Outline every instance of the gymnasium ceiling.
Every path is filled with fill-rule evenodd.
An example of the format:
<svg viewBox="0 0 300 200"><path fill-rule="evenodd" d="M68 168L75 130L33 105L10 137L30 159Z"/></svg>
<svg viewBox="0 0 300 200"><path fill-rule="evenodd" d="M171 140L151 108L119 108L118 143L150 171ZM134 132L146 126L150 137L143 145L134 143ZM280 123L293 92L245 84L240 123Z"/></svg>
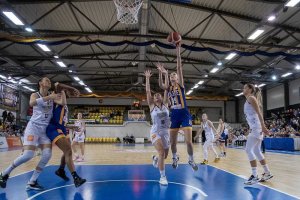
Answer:
<svg viewBox="0 0 300 200"><path fill-rule="evenodd" d="M184 39L183 44L199 47L210 47L222 51L234 49L244 51L260 50L270 52L281 51L300 55L300 7L284 7L288 1L282 0L277 1L271 0L192 0L191 4L176 3L165 0L148 0L148 9L142 8L139 14L140 20L146 22L133 25L125 25L117 21L115 5L112 0L102 0L94 1L90 0L56 1L12 0L1 2L1 11L8 10L13 11L25 24L33 29L32 34L24 30L25 26L18 26L14 24L1 12L0 17L1 36L9 39L18 37L23 39L38 38L57 40L68 38L79 41L87 41L100 40L114 42L126 40L140 42L155 40L165 43L168 33L175 31L181 33ZM158 61L162 63L171 71L176 69L176 55L174 50L167 50L157 46L140 47L129 45L124 45L115 47L98 44L83 46L67 43L55 46L48 46L52 52L45 52L35 45L23 45L8 41L0 42L1 64L0 74L6 77L10 76L16 81L27 79L30 83L21 83L33 88L39 77L47 75L53 82L57 81L69 84L81 89L84 94L88 92L72 78L77 75L94 93L114 91L119 92L130 92L143 91L143 79L141 73L144 69L154 69L154 63ZM205 83L193 90L192 95L228 95L232 96L240 92L243 82L264 83L269 87L284 81L298 77L296 65L300 64L300 60L286 58L282 56L276 57L269 57L257 55L248 57L237 56L230 60L225 60L226 55L220 55L207 52L194 52L182 49L182 56L186 91L203 79ZM264 33L254 40L247 39L253 32L260 28L264 29ZM152 90L159 90L156 81L157 75L155 71L152 80ZM60 60L66 64L66 69L57 65L54 55L58 55ZM222 62L222 66L218 66L220 70L213 74L209 72L216 66L218 62ZM294 73L284 79L280 76L288 71ZM271 22L267 20L270 15L275 15L276 19ZM272 80L273 75L277 75L277 81Z"/></svg>

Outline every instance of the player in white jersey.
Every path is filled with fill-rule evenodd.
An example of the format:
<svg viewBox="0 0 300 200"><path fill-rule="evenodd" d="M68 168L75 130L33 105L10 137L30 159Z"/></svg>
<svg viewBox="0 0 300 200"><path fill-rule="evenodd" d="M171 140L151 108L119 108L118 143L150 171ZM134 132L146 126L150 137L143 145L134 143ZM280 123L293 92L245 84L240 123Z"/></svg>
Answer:
<svg viewBox="0 0 300 200"><path fill-rule="evenodd" d="M249 179L244 183L248 185L257 183L259 181L263 182L272 178L273 176L270 171L263 154L261 152L261 145L264 135L269 133L264 123L262 112L262 100L261 93L260 89L251 84L245 84L243 89L243 93L246 98L246 101L244 105L244 113L248 122L250 129L245 149L249 159L252 170L252 174ZM257 164L256 160L258 160L262 166L264 170L261 179L258 178L257 171Z"/></svg>
<svg viewBox="0 0 300 200"><path fill-rule="evenodd" d="M167 91L164 92L164 96L163 100L160 93L155 93L152 98L150 87L150 78L152 75L150 69L144 72L146 79L146 88L147 100L151 113L151 117L153 124L151 129L150 134L151 141L158 153L158 156L153 156L153 163L154 167L158 167L161 175L159 183L162 185L167 185L168 183L165 173L165 168L164 159L167 159L170 144L169 139L169 128L170 126L169 111L167 107L168 102ZM166 83L168 82L168 78L165 79Z"/></svg>
<svg viewBox="0 0 300 200"><path fill-rule="evenodd" d="M212 148L213 151L216 156L215 161L217 161L220 159L213 145L214 140L215 136L214 136L217 132L213 124L209 119L208 121L208 117L206 113L204 113L203 112L202 117L203 122L201 123L201 127L194 138L194 141L201 133L202 135L203 129L205 132L205 136L206 140L203 146L203 150L204 158L203 162L201 164L203 165L208 164L208 152L209 148Z"/></svg>
<svg viewBox="0 0 300 200"><path fill-rule="evenodd" d="M51 142L46 134L46 129L49 123L52 116L53 106L54 101L60 98L60 94L55 94L54 92L49 95L48 92L51 87L51 82L48 77L43 77L38 83L39 88L39 92L33 93L31 95L29 104L33 107L33 114L25 130L23 147L24 151L22 155L15 159L11 165L1 173L0 178L0 186L5 189L9 175L15 168L28 161L34 157L35 153L36 146L40 147L42 151L41 158L30 180L27 185L26 189L42 190L43 188L37 183L37 179L43 169L51 158Z"/></svg>
<svg viewBox="0 0 300 200"><path fill-rule="evenodd" d="M84 150L85 132L85 123L82 119L82 113L78 113L77 115L77 119L74 124L75 128L73 132L75 136L72 142L72 147L74 154L74 161L76 161L80 162L84 161ZM77 145L79 145L81 151L81 155L80 157L77 153Z"/></svg>

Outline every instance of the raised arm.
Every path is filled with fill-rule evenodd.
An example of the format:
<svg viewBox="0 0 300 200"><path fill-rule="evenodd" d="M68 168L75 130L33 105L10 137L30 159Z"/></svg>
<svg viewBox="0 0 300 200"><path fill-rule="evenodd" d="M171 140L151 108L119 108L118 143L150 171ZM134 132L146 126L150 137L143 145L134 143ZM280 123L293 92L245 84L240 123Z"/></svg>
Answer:
<svg viewBox="0 0 300 200"><path fill-rule="evenodd" d="M150 84L150 77L152 76L151 71L152 70L146 70L144 73L144 75L146 79L146 89L147 101L150 108L150 110L154 103L153 100L151 93Z"/></svg>
<svg viewBox="0 0 300 200"><path fill-rule="evenodd" d="M32 93L30 97L29 105L32 107L33 106L39 105L44 104L42 103L50 100L54 100L60 97L60 95L59 94L55 94L53 91L50 95L43 97L39 97L36 93Z"/></svg>
<svg viewBox="0 0 300 200"><path fill-rule="evenodd" d="M183 87L184 87L184 82L182 69L181 54L181 45L180 43L176 46L177 62L177 72L179 84Z"/></svg>
<svg viewBox="0 0 300 200"><path fill-rule="evenodd" d="M164 67L162 64L158 63L157 62L156 66L159 72L159 87L164 90L168 90L169 85L168 72ZM165 81L163 81L163 76L164 74Z"/></svg>
<svg viewBox="0 0 300 200"><path fill-rule="evenodd" d="M59 105L65 106L67 104L66 95L64 91L60 91L62 92L59 94L61 94L61 98L54 100L55 103Z"/></svg>

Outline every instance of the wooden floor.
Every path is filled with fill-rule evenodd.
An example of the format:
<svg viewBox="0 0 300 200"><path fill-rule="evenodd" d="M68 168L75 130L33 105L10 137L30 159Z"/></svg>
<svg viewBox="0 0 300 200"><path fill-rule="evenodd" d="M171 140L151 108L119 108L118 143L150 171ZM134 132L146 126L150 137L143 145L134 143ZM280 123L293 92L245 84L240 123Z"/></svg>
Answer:
<svg viewBox="0 0 300 200"><path fill-rule="evenodd" d="M141 145L131 146L118 146L115 144L87 144L85 148L86 150L86 161L79 164L103 165L108 164L122 165L129 164L151 164L151 156L156 153L154 147ZM265 185L296 196L300 198L300 192L299 188L300 184L300 155L292 155L267 152L265 155L271 170L275 177L269 182L265 183ZM217 163L213 162L214 158L210 151L209 164L216 167L238 175L248 177L250 174L250 167L245 152L239 149L228 149L227 157ZM14 150L16 151L0 152L0 169L1 171L9 165L21 152L21 150ZM17 168L11 175L15 175L27 171L32 170L36 165L40 157L35 157L33 160ZM185 144L178 144L178 152L180 156L180 163L187 163L187 156ZM195 160L198 164L203 159L202 148L200 144L194 144L194 150ZM60 150L56 147L53 148L53 156L49 164L57 165L59 163L61 154ZM171 155L170 153L166 163L170 163L171 159ZM259 165L259 175L262 171L262 169ZM180 167L176 170L180 170Z"/></svg>

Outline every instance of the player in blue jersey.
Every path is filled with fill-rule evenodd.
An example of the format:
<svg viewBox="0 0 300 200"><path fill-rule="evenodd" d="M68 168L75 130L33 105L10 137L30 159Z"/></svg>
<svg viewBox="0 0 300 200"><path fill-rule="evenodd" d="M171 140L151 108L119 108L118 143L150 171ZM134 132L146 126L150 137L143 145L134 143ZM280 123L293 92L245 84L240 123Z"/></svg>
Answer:
<svg viewBox="0 0 300 200"><path fill-rule="evenodd" d="M78 187L86 182L86 180L79 177L76 172L75 169L74 163L72 159L72 151L71 147L70 140L67 136L66 126L67 122L68 110L65 91L63 90L59 91L61 95L61 99L54 104L53 111L53 115L49 124L46 130L46 133L50 140L54 143L63 151L63 155L61 159L61 164L59 169L55 172L56 174L57 175L65 180L69 180L69 179L66 175L64 169L64 168L66 164L68 168L73 177L75 186ZM58 83L57 82L55 85L56 89L58 85Z"/></svg>
<svg viewBox="0 0 300 200"><path fill-rule="evenodd" d="M192 123L191 116L188 109L186 102L184 83L182 68L181 57L180 53L181 45L179 42L176 46L177 60L177 73L173 72L170 75L170 81L171 85L166 85L163 83L163 79L162 75L164 75L164 78L167 78L167 72L161 64L156 64L159 71L159 86L163 89L168 91L169 102L171 123L170 130L170 137L171 147L173 158L172 166L176 169L178 166L179 157L177 154L177 140L178 132L179 128L184 131L185 141L187 146L187 150L189 157L188 163L192 167L194 171L198 171L198 166L195 164L193 156L192 135Z"/></svg>

